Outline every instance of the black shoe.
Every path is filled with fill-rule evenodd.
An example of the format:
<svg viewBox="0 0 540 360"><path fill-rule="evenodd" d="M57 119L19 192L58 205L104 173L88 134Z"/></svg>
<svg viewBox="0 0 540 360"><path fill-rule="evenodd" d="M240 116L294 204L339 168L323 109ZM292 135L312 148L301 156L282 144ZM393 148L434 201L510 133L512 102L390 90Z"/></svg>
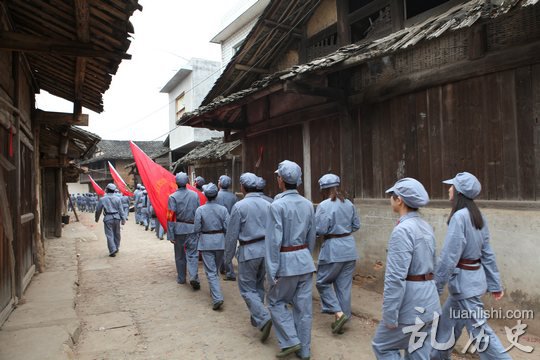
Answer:
<svg viewBox="0 0 540 360"><path fill-rule="evenodd" d="M225 276L224 281L236 281L236 277L226 277Z"/></svg>
<svg viewBox="0 0 540 360"><path fill-rule="evenodd" d="M200 288L200 284L199 282L195 280L191 280L190 283L190 284L194 291L195 290L199 290Z"/></svg>
<svg viewBox="0 0 540 360"><path fill-rule="evenodd" d="M268 320L262 328L261 331L262 331L261 338L261 342L265 342L269 336L272 325L272 321L270 320Z"/></svg>
<svg viewBox="0 0 540 360"><path fill-rule="evenodd" d="M223 304L223 300L221 300L213 304L212 309L215 311L219 310Z"/></svg>
<svg viewBox="0 0 540 360"><path fill-rule="evenodd" d="M150 231L154 231L154 228L150 228Z"/></svg>
<svg viewBox="0 0 540 360"><path fill-rule="evenodd" d="M291 354L301 350L301 344L298 344L293 346L284 348L277 354L276 355L277 358L282 358L286 357Z"/></svg>
<svg viewBox="0 0 540 360"><path fill-rule="evenodd" d="M304 360L310 360L310 356L304 357L301 356L298 350L297 352L295 352L296 357L301 359Z"/></svg>
<svg viewBox="0 0 540 360"><path fill-rule="evenodd" d="M145 231L148 231L148 226L145 226Z"/></svg>
<svg viewBox="0 0 540 360"><path fill-rule="evenodd" d="M115 251L114 252L109 254L109 257L115 257L117 252L119 251L117 250Z"/></svg>

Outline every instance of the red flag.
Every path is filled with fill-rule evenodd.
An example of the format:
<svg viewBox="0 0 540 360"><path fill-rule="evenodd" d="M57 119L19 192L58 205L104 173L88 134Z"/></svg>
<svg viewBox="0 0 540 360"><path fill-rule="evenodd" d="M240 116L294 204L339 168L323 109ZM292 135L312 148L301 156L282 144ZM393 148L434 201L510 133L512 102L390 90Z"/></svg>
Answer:
<svg viewBox="0 0 540 360"><path fill-rule="evenodd" d="M168 201L169 195L176 191L178 187L174 175L160 165L156 163L149 157L136 145L130 140L130 145L136 164L137 168L147 192L157 217L162 226L167 230L167 219ZM203 205L206 201L206 196L188 183L187 188L198 193L200 204Z"/></svg>
<svg viewBox="0 0 540 360"><path fill-rule="evenodd" d="M93 187L95 191L98 196L104 196L105 194L104 190L98 185L90 175L88 175L90 181L93 186Z"/></svg>
<svg viewBox="0 0 540 360"><path fill-rule="evenodd" d="M109 167L110 171L115 183L117 186L120 192L125 195L131 197L135 195L127 189L127 186L119 174L110 162L108 162Z"/></svg>

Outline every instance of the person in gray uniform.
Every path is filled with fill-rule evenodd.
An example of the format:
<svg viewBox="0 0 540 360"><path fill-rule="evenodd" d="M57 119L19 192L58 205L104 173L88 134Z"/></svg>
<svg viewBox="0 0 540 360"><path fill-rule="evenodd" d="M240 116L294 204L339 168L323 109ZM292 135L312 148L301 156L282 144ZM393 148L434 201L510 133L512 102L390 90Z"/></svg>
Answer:
<svg viewBox="0 0 540 360"><path fill-rule="evenodd" d="M126 220L128 219L129 211L130 199L128 196L124 195L122 195L121 200L123 209L126 216Z"/></svg>
<svg viewBox="0 0 540 360"><path fill-rule="evenodd" d="M140 183L136 185L136 189L134 192L134 197L135 217L135 222L136 224L140 224L141 222L141 215L140 211L138 207L139 199L140 198L142 194L142 190L141 189L142 185Z"/></svg>
<svg viewBox="0 0 540 360"><path fill-rule="evenodd" d="M194 185L199 191L203 192L203 185L207 184L206 183L205 179L203 177L199 176L197 176L194 181Z"/></svg>
<svg viewBox="0 0 540 360"><path fill-rule="evenodd" d="M320 189L324 199L317 207L315 218L315 222L318 235L323 237L323 242L319 253L316 280L316 286L320 295L322 312L335 315L335 321L332 325L332 333L341 333L343 326L351 317L351 300L352 282L358 256L355 239L352 233L360 229L360 221L355 207L349 200L345 199L339 188L341 179L335 174L326 174L319 179Z"/></svg>
<svg viewBox="0 0 540 360"><path fill-rule="evenodd" d="M258 177L257 186L257 190L263 199L270 203L272 203L274 199L266 195L265 196L264 189L266 186L266 182L263 177Z"/></svg>
<svg viewBox="0 0 540 360"><path fill-rule="evenodd" d="M429 196L421 183L414 178L403 178L395 183L386 193L390 194L391 209L401 217L393 230L388 243L383 298L383 310L382 319L377 328L372 343L373 350L377 359L402 359L400 351L404 350L406 359L429 359L431 349L430 340L433 319L440 314L440 304L433 273L435 265L435 237L432 227L424 220L420 216L417 210L429 203ZM421 334L426 334L426 338L417 344L412 342L414 330Z"/></svg>
<svg viewBox="0 0 540 360"><path fill-rule="evenodd" d="M139 199L141 218L142 225L145 227L145 231L148 231L150 219L149 208L150 204L150 200L146 189L144 189L140 198Z"/></svg>
<svg viewBox="0 0 540 360"><path fill-rule="evenodd" d="M238 263L238 285L240 293L250 312L252 325L261 330L261 342L268 338L272 324L270 313L264 304L265 294L264 282L266 273L264 260L265 252L264 242L268 209L269 204L261 196L256 187L258 178L255 174L245 173L240 176L241 191L245 194L244 199L238 202L233 206L225 240L225 261L231 262L235 252ZM239 246L237 251L237 241Z"/></svg>
<svg viewBox="0 0 540 360"><path fill-rule="evenodd" d="M186 263L189 276L190 284L194 290L200 290L200 284L198 274L198 261L197 244L198 236L194 231L194 225L195 213L200 204L198 195L193 191L187 189L186 186L189 181L187 174L181 172L176 175L176 182L179 189L169 196L168 202L167 221L167 239L174 244L175 261L177 272L177 283L182 284L186 283Z"/></svg>
<svg viewBox="0 0 540 360"><path fill-rule="evenodd" d="M224 301L220 286L219 267L223 261L223 257L225 244L225 234L228 226L229 214L226 208L215 201L218 194L218 188L214 183L209 183L203 187L207 199L207 203L197 209L195 213L194 228L194 232L199 235L198 249L201 253L205 272L207 277L210 289L210 293L212 298L213 310L220 309Z"/></svg>
<svg viewBox="0 0 540 360"><path fill-rule="evenodd" d="M110 183L106 187L106 195L99 200L95 214L95 221L98 222L103 210L104 215L103 219L105 234L107 238L107 243L109 251L109 256L115 257L119 250L121 238L120 224L124 225L126 218L122 207L121 200L113 194L117 187L114 184Z"/></svg>
<svg viewBox="0 0 540 360"><path fill-rule="evenodd" d="M77 207L80 212L84 211L83 198L81 194L79 193L77 193L77 198L76 196L77 203Z"/></svg>
<svg viewBox="0 0 540 360"><path fill-rule="evenodd" d="M282 192L280 197L270 204L266 225L265 238L265 266L270 287L268 293L269 308L281 351L276 355L279 359L294 353L301 358L310 359L310 353L312 318L312 277L315 270L312 254L315 245L316 233L313 204L299 194L297 188L301 183L301 168L295 163L284 159L279 165L276 171L278 186ZM288 306L292 304L292 313Z"/></svg>
<svg viewBox="0 0 540 360"><path fill-rule="evenodd" d="M219 204L226 207L230 215L233 205L239 200L233 192L229 190L231 183L230 177L226 175L221 175L218 182L219 191L215 201ZM228 262L227 262L226 258L220 268L220 272L226 275L224 280L229 281L236 281L236 276L232 262Z"/></svg>
<svg viewBox="0 0 540 360"><path fill-rule="evenodd" d="M484 315L484 306L481 297L487 292L491 293L496 300L503 298L504 292L496 262L495 255L490 245L490 235L487 222L473 200L481 193L481 184L475 176L467 172L457 173L453 179L443 181L443 183L451 185L448 192L452 207L448 220L448 229L435 274L436 285L440 295L448 282L449 296L444 304L436 335L437 344L449 342L452 346L446 349L434 348L431 353L431 359L449 359L455 343L460 336L464 327L471 336L477 340L476 346L481 359L511 359L487 321ZM463 318L457 318L451 314L471 314Z"/></svg>

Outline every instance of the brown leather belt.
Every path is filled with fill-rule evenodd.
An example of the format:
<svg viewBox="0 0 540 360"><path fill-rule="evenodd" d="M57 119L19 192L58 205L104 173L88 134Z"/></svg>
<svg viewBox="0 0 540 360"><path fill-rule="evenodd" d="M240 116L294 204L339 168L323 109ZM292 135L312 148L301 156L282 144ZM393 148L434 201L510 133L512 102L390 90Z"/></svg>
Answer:
<svg viewBox="0 0 540 360"><path fill-rule="evenodd" d="M239 240L239 245L242 246L258 242L265 240L265 236L262 236L254 239L248 240L242 241L244 240Z"/></svg>
<svg viewBox="0 0 540 360"><path fill-rule="evenodd" d="M427 273L429 274L415 275L408 275L406 278L407 281L429 281L434 279L434 274L432 273Z"/></svg>
<svg viewBox="0 0 540 360"><path fill-rule="evenodd" d="M460 259L457 264L456 267L460 268L460 269L472 271L480 269L481 261L480 259L473 259L475 260L467 259Z"/></svg>
<svg viewBox="0 0 540 360"><path fill-rule="evenodd" d="M328 234L323 236L323 239L326 240L333 238L339 238L346 237L351 235L351 233L346 233L342 234Z"/></svg>
<svg viewBox="0 0 540 360"><path fill-rule="evenodd" d="M187 221L181 220L177 220L175 221L181 223L194 224L194 221Z"/></svg>
<svg viewBox="0 0 540 360"><path fill-rule="evenodd" d="M216 230L206 231L202 231L202 234L213 234L224 233L226 232L222 229L220 230Z"/></svg>
<svg viewBox="0 0 540 360"><path fill-rule="evenodd" d="M301 244L303 245L293 246L283 246L280 248L280 252L291 252L300 250L308 248L308 245L306 244Z"/></svg>

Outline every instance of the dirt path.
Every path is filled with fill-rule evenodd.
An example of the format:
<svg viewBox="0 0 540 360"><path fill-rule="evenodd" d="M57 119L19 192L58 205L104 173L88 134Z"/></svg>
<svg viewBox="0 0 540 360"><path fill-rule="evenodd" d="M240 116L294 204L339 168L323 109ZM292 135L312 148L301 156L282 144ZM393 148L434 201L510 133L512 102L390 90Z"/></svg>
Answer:
<svg viewBox="0 0 540 360"><path fill-rule="evenodd" d="M260 343L258 330L250 325L248 311L239 293L236 282L221 282L225 300L223 311L218 312L212 311L208 287L202 266L198 267L202 288L200 292L193 292L189 286L176 284L172 244L165 240L161 241L151 232L134 223L133 214L123 229L121 249L117 257L109 258L102 223L93 223L93 215L84 213L81 219L96 236L78 245L80 280L77 311L83 323L83 329L75 351L78 359L274 359L278 348L277 341L273 332L265 344ZM359 318L352 319L345 335L333 336L330 330L331 316L319 314L319 304L315 300L312 339L312 359L373 359L370 344L375 325L372 321Z"/></svg>

